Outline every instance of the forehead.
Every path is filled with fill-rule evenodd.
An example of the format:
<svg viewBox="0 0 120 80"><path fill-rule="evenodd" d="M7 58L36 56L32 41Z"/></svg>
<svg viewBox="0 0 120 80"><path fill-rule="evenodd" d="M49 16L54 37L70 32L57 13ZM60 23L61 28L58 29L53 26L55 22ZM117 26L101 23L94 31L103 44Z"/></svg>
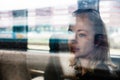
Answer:
<svg viewBox="0 0 120 80"><path fill-rule="evenodd" d="M92 31L93 33L93 23L85 16L78 17L80 16L76 17L75 24L72 28L72 30L76 31L77 30L81 30Z"/></svg>

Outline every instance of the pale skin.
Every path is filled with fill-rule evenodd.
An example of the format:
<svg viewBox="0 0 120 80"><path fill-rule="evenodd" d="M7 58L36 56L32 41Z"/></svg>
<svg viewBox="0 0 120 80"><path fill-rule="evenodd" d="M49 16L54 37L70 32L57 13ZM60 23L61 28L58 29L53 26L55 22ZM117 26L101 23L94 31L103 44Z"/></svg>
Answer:
<svg viewBox="0 0 120 80"><path fill-rule="evenodd" d="M86 55L88 54L93 50L94 46L94 32L92 26L92 22L91 22L86 18L87 19L83 19L79 17L76 18L76 23L72 28L72 32L75 33L75 39L71 40L70 43L70 47L71 51L75 54L75 58L76 57L88 56Z"/></svg>
<svg viewBox="0 0 120 80"><path fill-rule="evenodd" d="M86 18L84 17L85 18L76 17L76 21L75 25L71 28L71 30L75 35L74 39L72 40L70 40L70 44L69 44L71 52L73 53L76 58L83 58L80 60L81 66L86 67L87 67L88 61L89 60L86 60L87 57L90 53L91 55L94 48L94 34L95 34L93 29L92 26L92 22ZM82 71L83 75L85 73L83 69Z"/></svg>

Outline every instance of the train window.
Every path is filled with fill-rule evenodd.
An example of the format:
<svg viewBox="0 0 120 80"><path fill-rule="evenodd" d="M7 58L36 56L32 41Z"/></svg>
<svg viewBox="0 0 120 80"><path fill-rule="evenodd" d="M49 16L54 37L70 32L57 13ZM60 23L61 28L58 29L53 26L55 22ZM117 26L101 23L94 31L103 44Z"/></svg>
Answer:
<svg viewBox="0 0 120 80"><path fill-rule="evenodd" d="M32 80L90 80L88 79L95 80L101 79L106 80L120 80L118 75L120 75L120 14L120 0L17 0L19 1L13 0L10 3L6 0L0 2L0 4L8 4L6 5L0 5L0 49L1 49L0 53L6 52L10 54L9 56L11 57L12 53L19 53L23 52L22 56L24 61L19 61L23 59L19 55L17 60L15 56L16 62L14 67L12 60L9 65L5 63L10 59L7 54L0 54L1 65L6 65L7 67L11 66L7 70L5 66L0 67L0 70L5 69L6 74L3 74L4 71L0 71L0 75L0 76L5 77L11 77L11 73L10 76L6 76L7 71L11 70L12 68L17 69L19 74L15 74L23 78L27 76L22 75L27 73L28 69L28 75L30 74ZM27 70L22 67L23 65L27 65ZM22 73L21 70L25 70ZM20 62L20 64L16 64ZM6 57L8 58L3 58ZM15 69L13 72L14 73Z"/></svg>
<svg viewBox="0 0 120 80"><path fill-rule="evenodd" d="M118 36L120 35L120 29L119 25L120 27L119 19L120 15L119 17L120 8L119 10L120 4L119 6L120 1L118 0L100 0L100 10L101 16L106 26L107 31L109 39L110 45L110 49L111 55L120 55L119 53L120 51L120 45L119 44L120 40Z"/></svg>
<svg viewBox="0 0 120 80"><path fill-rule="evenodd" d="M53 0L53 3L46 3L50 1L48 0L47 2L47 0L43 2L44 3L38 6L38 7L34 5L33 7L27 6L23 6L25 7L29 8L28 9L18 6L18 10L16 9L9 9L5 11L2 10L4 9L1 9L0 14L0 21L1 23L0 27L1 39L4 38L15 38L14 32L18 32L20 34L21 31L21 35L25 35L28 40L28 46L27 44L28 49L36 49L41 50L41 49L45 50L49 50L49 39L52 34L62 34L67 33L67 30L69 25L71 21L72 12L76 10L77 8L78 7L82 9L88 8L88 7L99 11L102 18L105 24L107 31L110 44L110 48L111 54L115 55L119 55L120 49L119 51L120 45L119 46L120 41L119 37L120 33L120 30L119 25L120 27L119 20L119 10L120 4L119 6L120 1L118 0L94 0L86 1L76 0L64 1L60 3L58 2L60 1L55 1ZM79 4L85 4L83 5L77 5ZM38 5L37 3L36 1L36 5ZM24 34L22 34L23 31ZM105 3L107 4L102 4ZM14 7L9 7L12 8ZM113 9L112 11L110 10ZM20 3L22 3L21 1ZM29 27L26 27L27 26Z"/></svg>
<svg viewBox="0 0 120 80"><path fill-rule="evenodd" d="M1 11L0 14L0 20L1 24L0 29L0 49L5 49L20 50L27 50L27 36L28 26L26 26L27 18L26 19L27 11L25 10L10 10L12 11L8 10L10 11Z"/></svg>
<svg viewBox="0 0 120 80"><path fill-rule="evenodd" d="M119 4L119 0L114 0L116 1L110 0L100 0L100 2L99 4L99 0L93 0L92 2L82 1L81 3L76 0L77 1L74 1L65 6L59 6L55 5L56 6L51 6L29 10L28 13L29 13L28 17L30 34L28 34L28 43L31 43L27 45L30 48L35 48L33 49L37 48L32 46L37 46L39 46L38 45L34 45L33 44L35 41L35 44L37 44L38 40L34 38L34 39L33 40L32 32L34 33L35 36L38 35L40 36L44 38L42 38L39 39L39 45L40 43L41 44L39 48L44 49L49 50L48 44L49 42L50 35L52 35L52 32L61 32L65 33L66 29L67 30L69 23L69 21L71 17L72 12L78 7L82 8L86 8L89 4L89 7L93 8L97 10L99 9L100 13L101 16L106 26L108 36L110 44L110 50L112 55L119 55L118 53L120 52L119 47L119 37L118 37L120 32L119 29ZM77 6L77 4L84 4L84 6ZM112 12L109 7L110 7L114 10ZM64 3L62 3L62 5L66 4ZM45 32L49 32L49 36L48 33ZM43 35L44 33L44 37L43 37L42 33ZM41 41L40 39L44 39ZM46 44L47 44L46 48L45 46ZM42 46L45 47L43 48L42 47ZM102 4L105 3L107 4ZM31 31L32 29L33 31ZM94 4L95 3L97 4ZM94 7L95 6L97 7ZM32 38L29 38L30 37Z"/></svg>
<svg viewBox="0 0 120 80"><path fill-rule="evenodd" d="M29 9L28 12L28 24L29 28L28 33L28 49L35 49L39 50L48 51L50 50L49 43L51 37L54 37L52 36L56 34L65 35L67 32L68 26L70 21L70 17L72 13L77 7L76 3L78 2L74 1L71 0L70 2L64 1L60 2L62 3L58 3L58 2L53 0L53 3L49 4L45 7L42 7L33 9ZM44 5L48 4L47 3L46 4L47 0ZM62 5L64 6L61 6Z"/></svg>

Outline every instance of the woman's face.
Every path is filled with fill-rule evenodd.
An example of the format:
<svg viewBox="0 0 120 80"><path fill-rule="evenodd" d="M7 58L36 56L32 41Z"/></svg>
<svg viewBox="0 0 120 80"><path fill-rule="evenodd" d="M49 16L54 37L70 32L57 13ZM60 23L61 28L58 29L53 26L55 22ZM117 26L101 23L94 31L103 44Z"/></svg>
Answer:
<svg viewBox="0 0 120 80"><path fill-rule="evenodd" d="M72 32L75 33L75 36L73 40L70 40L70 44L69 44L71 52L73 52L75 55L75 57L79 57L86 56L90 53L91 53L92 49L93 51L94 45L94 32L92 26L92 22L90 21L86 18L84 18L76 17L76 23L75 24L71 29Z"/></svg>

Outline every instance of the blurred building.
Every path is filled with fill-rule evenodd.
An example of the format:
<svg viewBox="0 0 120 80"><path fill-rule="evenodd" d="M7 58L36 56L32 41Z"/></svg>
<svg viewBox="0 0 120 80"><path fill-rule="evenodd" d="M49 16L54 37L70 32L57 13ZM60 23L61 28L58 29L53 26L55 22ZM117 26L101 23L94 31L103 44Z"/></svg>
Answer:
<svg viewBox="0 0 120 80"><path fill-rule="evenodd" d="M109 34L116 32L120 32L120 21L119 23L120 19L120 14L119 16L120 12L120 0L101 0L100 3L100 10L101 16L103 19L107 27Z"/></svg>

